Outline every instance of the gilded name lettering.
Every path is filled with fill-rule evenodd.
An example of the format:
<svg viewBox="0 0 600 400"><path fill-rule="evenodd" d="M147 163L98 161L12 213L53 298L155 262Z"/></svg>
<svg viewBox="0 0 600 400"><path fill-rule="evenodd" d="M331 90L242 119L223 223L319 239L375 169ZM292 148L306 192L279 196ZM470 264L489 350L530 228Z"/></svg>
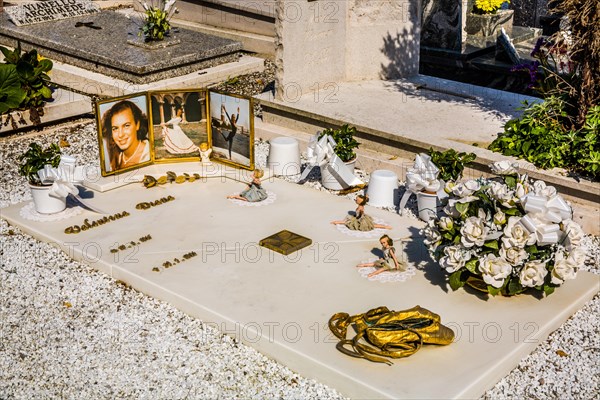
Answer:
<svg viewBox="0 0 600 400"><path fill-rule="evenodd" d="M98 220L95 220L90 223L89 219L86 218L81 225L75 225L65 228L64 233L67 234L76 234L82 231L86 231L95 227L97 227L106 223L117 220L130 215L127 211L122 211L124 212L114 214L110 216L106 216Z"/></svg>

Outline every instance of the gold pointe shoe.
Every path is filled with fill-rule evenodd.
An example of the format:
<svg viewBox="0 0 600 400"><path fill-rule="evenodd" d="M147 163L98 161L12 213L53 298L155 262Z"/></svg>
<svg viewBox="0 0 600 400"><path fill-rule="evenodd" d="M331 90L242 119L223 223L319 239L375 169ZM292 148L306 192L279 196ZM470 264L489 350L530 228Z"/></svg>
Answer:
<svg viewBox="0 0 600 400"><path fill-rule="evenodd" d="M387 307L382 306L371 310L366 313L352 316L346 313L338 313L332 316L329 321L329 328L340 341L336 346L339 351L350 356L392 365L392 362L383 357L396 358L401 358L410 356L419 350L423 344L449 345L454 340L454 333L451 329L441 324L440 316L426 309L416 306L410 309L401 311L389 311ZM353 339L347 339L347 330L351 323L355 325L357 333Z"/></svg>

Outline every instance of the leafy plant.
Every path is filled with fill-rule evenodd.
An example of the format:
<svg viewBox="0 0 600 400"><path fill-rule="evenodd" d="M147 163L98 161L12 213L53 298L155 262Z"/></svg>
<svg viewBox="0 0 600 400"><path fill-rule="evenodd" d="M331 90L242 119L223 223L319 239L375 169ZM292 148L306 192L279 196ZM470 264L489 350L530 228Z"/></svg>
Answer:
<svg viewBox="0 0 600 400"><path fill-rule="evenodd" d="M40 116L42 116L44 103L51 100L54 87L48 74L53 66L52 61L40 57L35 49L28 51L22 51L19 42L14 51L0 45L0 50L4 56L6 62L0 66L0 85L3 89L0 95L0 115L16 109L25 109L30 111L30 119L33 124L41 123ZM19 91L15 82L15 73L20 89ZM8 124L11 118L7 118L4 124ZM17 124L12 119L13 127ZM15 103L20 98L19 104Z"/></svg>
<svg viewBox="0 0 600 400"><path fill-rule="evenodd" d="M336 154L343 162L348 162L356 158L356 154L353 150L359 147L359 143L353 138L356 133L356 128L345 124L339 129L326 128L318 137L320 138L325 135L330 135L336 143L334 150Z"/></svg>
<svg viewBox="0 0 600 400"><path fill-rule="evenodd" d="M56 168L59 165L61 157L61 151L58 144L51 144L48 148L44 149L38 143L31 143L28 150L22 155L20 157L19 173L27 178L30 184L40 186L42 183L37 173L41 168L42 170L46 164Z"/></svg>
<svg viewBox="0 0 600 400"><path fill-rule="evenodd" d="M52 69L53 65L52 61L44 58L39 57L36 49L22 52L20 42L15 49L11 51L7 48L0 46L0 50L4 54L6 64L14 65L22 87L26 94L20 106L25 108L38 107L43 106L44 102L52 99L52 94L53 86L50 78L47 73Z"/></svg>
<svg viewBox="0 0 600 400"><path fill-rule="evenodd" d="M466 165L472 162L476 159L476 155L473 153L467 153L463 152L459 153L452 149L442 152L434 151L431 147L428 152L432 162L437 166L440 171L439 173L439 177L446 182L451 181L455 181L461 178Z"/></svg>
<svg viewBox="0 0 600 400"><path fill-rule="evenodd" d="M541 168L551 168L558 167L583 172L597 179L600 175L600 141L598 137L600 130L600 106L595 106L589 109L585 122L581 129L568 129L568 114L565 110L565 103L557 97L551 97L542 102L532 104L524 103L526 107L521 118L514 119L506 123L504 132L490 144L489 149L506 155L524 159Z"/></svg>
<svg viewBox="0 0 600 400"><path fill-rule="evenodd" d="M481 14L493 14L497 12L501 7L503 3L510 3L510 0L475 0L474 5L474 10L473 8L474 13Z"/></svg>
<svg viewBox="0 0 600 400"><path fill-rule="evenodd" d="M170 18L177 12L177 8L174 6L175 0L169 0L167 1L159 0L157 6L152 1L150 5L144 1L140 3L144 9L145 14L144 18L144 22L140 29L140 33L139 34L144 36L146 41L158 41L163 40L165 36L171 31Z"/></svg>
<svg viewBox="0 0 600 400"><path fill-rule="evenodd" d="M26 92L21 87L20 80L14 65L4 64L0 64L0 114L4 114L10 110L18 108L26 96Z"/></svg>

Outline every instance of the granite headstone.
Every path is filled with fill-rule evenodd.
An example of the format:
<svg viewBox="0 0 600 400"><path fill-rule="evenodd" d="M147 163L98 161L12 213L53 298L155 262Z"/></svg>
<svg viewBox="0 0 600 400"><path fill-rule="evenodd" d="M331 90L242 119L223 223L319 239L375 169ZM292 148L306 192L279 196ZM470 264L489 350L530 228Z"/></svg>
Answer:
<svg viewBox="0 0 600 400"><path fill-rule="evenodd" d="M421 45L436 48L461 51L463 39L463 7L464 5L462 1L435 0L423 0L422 5L422 20Z"/></svg>
<svg viewBox="0 0 600 400"><path fill-rule="evenodd" d="M52 0L6 7L5 10L13 23L18 26L28 25L45 22L93 14L100 11L98 6L91 1L87 0Z"/></svg>
<svg viewBox="0 0 600 400"><path fill-rule="evenodd" d="M518 53L508 34L507 33L504 28L501 28L501 32L497 38L496 55L496 60L504 60L508 59L514 65L520 64L521 61Z"/></svg>

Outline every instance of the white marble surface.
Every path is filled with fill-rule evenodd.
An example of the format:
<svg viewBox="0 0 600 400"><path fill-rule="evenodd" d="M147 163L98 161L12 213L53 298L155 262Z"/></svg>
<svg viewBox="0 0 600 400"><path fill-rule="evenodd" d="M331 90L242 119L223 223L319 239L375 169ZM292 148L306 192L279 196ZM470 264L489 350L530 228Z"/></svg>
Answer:
<svg viewBox="0 0 600 400"><path fill-rule="evenodd" d="M367 207L367 212L393 225L392 238L414 236L404 247L406 258L418 268L417 274L406 282L388 283L368 282L352 266L370 256L377 240L348 238L328 223L341 217L354 206L350 201L274 179L263 180L266 189L277 193L277 202L265 207L249 208L239 207L225 200L225 196L244 187L231 179L207 179L191 183L171 184L149 190L135 184L94 195L90 201L111 213L127 210L131 216L75 235L64 235L64 227L101 217L89 211L65 221L43 223L23 220L19 217L20 203L2 210L2 217L38 238L56 244L70 255L150 295L163 300L252 346L306 376L315 378L354 398L472 398L480 395L504 376L527 354L598 291L600 278L582 271L576 280L568 282L547 299L539 300L529 296L483 300L462 290L448 293L441 270L429 260L418 236L414 220ZM440 314L443 322L456 331L458 339L450 346L425 348L409 359L398 360L390 367L347 357L338 352L327 328L328 317L337 312L359 313L382 304L398 310L418 304ZM287 229L311 238L314 245L298 253L285 257L257 246L259 240L282 229ZM194 250L197 256L160 272L153 272L152 268ZM135 203L154 200L172 195L177 200L146 210L135 210ZM153 238L133 248L115 253L109 251L118 244L126 244L148 234Z"/></svg>

